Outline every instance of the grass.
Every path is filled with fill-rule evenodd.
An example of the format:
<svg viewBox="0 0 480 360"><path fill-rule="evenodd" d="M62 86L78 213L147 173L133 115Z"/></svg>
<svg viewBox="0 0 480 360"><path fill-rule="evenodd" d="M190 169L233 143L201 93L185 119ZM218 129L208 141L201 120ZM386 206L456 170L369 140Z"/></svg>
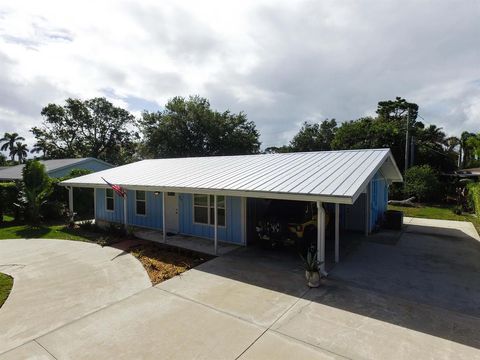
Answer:
<svg viewBox="0 0 480 360"><path fill-rule="evenodd" d="M473 223L479 233L480 233L480 221L475 215L471 214L465 214L465 213L458 215L453 212L454 206L446 204L419 204L415 207L399 206L389 205L388 208L390 210L398 210L403 212L405 216L410 217L425 218L445 220L466 221Z"/></svg>
<svg viewBox="0 0 480 360"><path fill-rule="evenodd" d="M0 309L6 300L10 292L13 285L13 278L8 275L1 273L0 274Z"/></svg>
<svg viewBox="0 0 480 360"><path fill-rule="evenodd" d="M99 234L90 233L78 228L74 229L71 229L64 225L54 224L44 224L36 226L24 224L16 224L11 217L5 216L4 219L4 223L0 227L0 240L8 239L31 238L59 239L63 240L86 241L94 241L98 238Z"/></svg>

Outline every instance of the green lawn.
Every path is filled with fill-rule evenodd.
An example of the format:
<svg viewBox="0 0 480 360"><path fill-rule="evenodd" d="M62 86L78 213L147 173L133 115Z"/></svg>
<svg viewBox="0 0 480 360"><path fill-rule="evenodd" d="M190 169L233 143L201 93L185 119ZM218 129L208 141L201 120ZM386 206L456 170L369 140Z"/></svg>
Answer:
<svg viewBox="0 0 480 360"><path fill-rule="evenodd" d="M409 217L428 218L435 219L448 220L465 221L472 222L480 233L480 221L475 215L469 214L456 215L453 211L454 206L448 205L442 205L428 204L426 205L418 205L418 207L395 206L391 205L387 206L391 210L398 210L403 212L405 216Z"/></svg>
<svg viewBox="0 0 480 360"><path fill-rule="evenodd" d="M99 235L97 234L88 233L80 229L71 229L63 225L53 224L55 225L44 225L34 226L23 224L15 224L12 218L4 217L4 223L0 227L0 240L6 239L29 238L37 238L56 239L82 241L93 241L97 239Z"/></svg>
<svg viewBox="0 0 480 360"><path fill-rule="evenodd" d="M0 274L0 309L6 300L10 292L13 285L13 278L5 274L1 273Z"/></svg>

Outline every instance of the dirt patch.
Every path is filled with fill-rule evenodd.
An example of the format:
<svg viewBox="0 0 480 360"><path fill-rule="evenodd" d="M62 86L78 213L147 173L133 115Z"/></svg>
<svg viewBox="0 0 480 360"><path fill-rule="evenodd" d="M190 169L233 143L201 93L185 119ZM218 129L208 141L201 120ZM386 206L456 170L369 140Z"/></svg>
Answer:
<svg viewBox="0 0 480 360"><path fill-rule="evenodd" d="M213 256L192 251L161 244L143 244L131 248L129 252L140 261L146 270L153 285L157 284L180 274L196 266L213 258Z"/></svg>

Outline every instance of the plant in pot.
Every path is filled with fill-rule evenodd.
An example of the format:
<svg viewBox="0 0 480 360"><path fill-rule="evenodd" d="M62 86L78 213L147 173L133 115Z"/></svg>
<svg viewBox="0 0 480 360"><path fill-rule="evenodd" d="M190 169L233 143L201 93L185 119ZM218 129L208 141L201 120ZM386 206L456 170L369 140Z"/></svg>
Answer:
<svg viewBox="0 0 480 360"><path fill-rule="evenodd" d="M324 262L319 262L317 258L317 254L314 248L310 248L307 252L306 257L300 255L303 261L305 270L305 275L307 282L307 286L314 288L319 287L320 283L320 267Z"/></svg>

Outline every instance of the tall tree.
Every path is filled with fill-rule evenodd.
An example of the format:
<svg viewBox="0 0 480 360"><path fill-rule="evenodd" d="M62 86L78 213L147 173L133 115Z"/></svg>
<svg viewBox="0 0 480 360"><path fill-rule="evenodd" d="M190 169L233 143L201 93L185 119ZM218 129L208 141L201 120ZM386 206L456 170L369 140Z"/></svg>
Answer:
<svg viewBox="0 0 480 360"><path fill-rule="evenodd" d="M14 155L12 155L12 150L14 147L16 142L19 141L25 141L25 138L21 137L18 133L6 133L8 132L4 133L4 137L0 139L0 143L4 142L3 143L3 144L0 148L1 151L9 151L12 162L14 161Z"/></svg>
<svg viewBox="0 0 480 360"><path fill-rule="evenodd" d="M210 104L207 99L196 96L187 98L181 97L175 97L166 104L164 111L152 113L144 111L140 125L144 139L142 151L145 156L154 157L175 157L221 155L250 154L259 152L259 134L253 122L247 120L246 114L242 112L234 114L229 111L219 112L211 109Z"/></svg>
<svg viewBox="0 0 480 360"><path fill-rule="evenodd" d="M20 163L21 163L27 158L28 154L28 150L27 145L22 143L18 141L10 151L10 155L13 161L15 156L17 156L19 164Z"/></svg>
<svg viewBox="0 0 480 360"><path fill-rule="evenodd" d="M476 137L475 133L465 131L461 133L460 139L460 159L461 157L460 166L462 168L467 168L475 165L474 156L474 150L472 147L472 141L469 139Z"/></svg>
<svg viewBox="0 0 480 360"><path fill-rule="evenodd" d="M409 111L410 120L413 124L416 120L418 115L418 110L419 108L417 104L408 102L404 99L397 96L395 100L390 100L382 101L378 102L377 111L378 117L388 121L405 121L405 120Z"/></svg>
<svg viewBox="0 0 480 360"><path fill-rule="evenodd" d="M466 141L467 146L471 149L471 152L474 158L474 160L476 160L480 159L480 133L476 135L469 137Z"/></svg>
<svg viewBox="0 0 480 360"><path fill-rule="evenodd" d="M50 152L52 149L52 145L48 142L47 142L45 138L40 138L34 145L30 152L33 154L35 153L38 154L42 153L42 158L44 159L48 159L50 154Z"/></svg>
<svg viewBox="0 0 480 360"><path fill-rule="evenodd" d="M42 127L35 127L31 129L37 141L36 147L47 153L50 158L77 157L92 157L101 159L114 164L121 164L129 161L135 150L135 142L138 138L138 134L131 129L135 122L133 115L126 110L115 106L104 98L96 98L84 101L68 98L65 105L50 104L44 108L41 113L45 119Z"/></svg>
<svg viewBox="0 0 480 360"><path fill-rule="evenodd" d="M305 122L300 130L293 138L290 144L292 151L318 151L331 150L331 142L333 141L337 128L337 124L335 119L328 120L328 119L320 123L311 123Z"/></svg>

